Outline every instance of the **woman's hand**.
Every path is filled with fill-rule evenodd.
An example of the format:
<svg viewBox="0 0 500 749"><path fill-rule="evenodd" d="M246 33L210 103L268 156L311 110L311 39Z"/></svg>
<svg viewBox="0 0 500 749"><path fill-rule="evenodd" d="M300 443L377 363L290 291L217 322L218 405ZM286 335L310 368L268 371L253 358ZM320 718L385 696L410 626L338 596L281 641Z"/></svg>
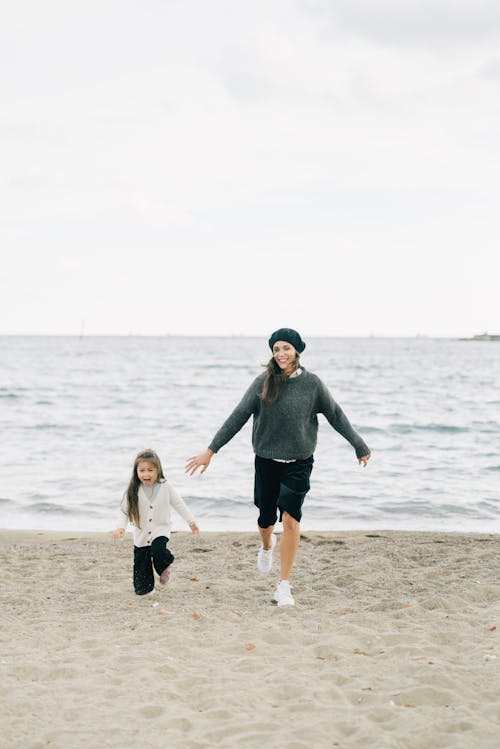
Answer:
<svg viewBox="0 0 500 749"><path fill-rule="evenodd" d="M125 532L125 528L119 528L115 530L110 532L111 538L114 540L120 539L124 536Z"/></svg>
<svg viewBox="0 0 500 749"><path fill-rule="evenodd" d="M369 452L367 455L363 456L358 459L358 463L364 467L366 467L367 464L371 456L371 455Z"/></svg>
<svg viewBox="0 0 500 749"><path fill-rule="evenodd" d="M189 459L186 464L185 470L189 475L193 475L197 470L197 469L201 467L201 473L203 473L207 468L214 453L211 449L207 448L207 450L198 456L194 456Z"/></svg>

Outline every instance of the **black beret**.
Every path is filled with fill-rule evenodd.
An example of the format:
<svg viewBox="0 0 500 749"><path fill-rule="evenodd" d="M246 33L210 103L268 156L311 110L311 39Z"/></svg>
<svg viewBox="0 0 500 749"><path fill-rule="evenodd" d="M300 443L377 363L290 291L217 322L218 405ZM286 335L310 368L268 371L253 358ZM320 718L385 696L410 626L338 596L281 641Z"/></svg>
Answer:
<svg viewBox="0 0 500 749"><path fill-rule="evenodd" d="M269 340L269 345L272 351L274 344L278 341L285 341L291 344L299 354L303 352L306 346L306 345L302 340L300 334L296 331L290 328L281 328L273 332Z"/></svg>

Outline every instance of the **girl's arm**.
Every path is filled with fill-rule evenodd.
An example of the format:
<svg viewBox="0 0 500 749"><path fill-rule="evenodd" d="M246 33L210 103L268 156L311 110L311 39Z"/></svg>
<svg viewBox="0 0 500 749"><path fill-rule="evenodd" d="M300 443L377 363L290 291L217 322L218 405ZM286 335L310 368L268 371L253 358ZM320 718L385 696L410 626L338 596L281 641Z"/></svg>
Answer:
<svg viewBox="0 0 500 749"><path fill-rule="evenodd" d="M169 498L171 505L182 518L187 522L193 533L200 532L194 518L184 501L179 494L171 484L168 484Z"/></svg>
<svg viewBox="0 0 500 749"><path fill-rule="evenodd" d="M128 500L126 494L122 497L119 514L116 530L110 532L113 539L118 539L122 538L125 534L128 523L128 514L127 510L128 506Z"/></svg>

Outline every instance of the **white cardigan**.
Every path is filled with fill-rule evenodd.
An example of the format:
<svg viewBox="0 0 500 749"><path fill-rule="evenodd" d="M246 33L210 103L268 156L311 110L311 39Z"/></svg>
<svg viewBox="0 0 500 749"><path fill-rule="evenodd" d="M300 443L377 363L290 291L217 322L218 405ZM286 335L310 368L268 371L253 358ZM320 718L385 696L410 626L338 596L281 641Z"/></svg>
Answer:
<svg viewBox="0 0 500 749"><path fill-rule="evenodd" d="M173 507L188 524L195 520L186 505L176 490L166 481L162 481L156 485L151 500L147 497L141 484L138 491L138 503L140 523L140 529L133 525L133 537L134 545L140 547L150 545L154 539L160 536L170 537L172 522L171 508ZM128 499L126 493L121 501L119 527L127 528L129 522L128 511Z"/></svg>

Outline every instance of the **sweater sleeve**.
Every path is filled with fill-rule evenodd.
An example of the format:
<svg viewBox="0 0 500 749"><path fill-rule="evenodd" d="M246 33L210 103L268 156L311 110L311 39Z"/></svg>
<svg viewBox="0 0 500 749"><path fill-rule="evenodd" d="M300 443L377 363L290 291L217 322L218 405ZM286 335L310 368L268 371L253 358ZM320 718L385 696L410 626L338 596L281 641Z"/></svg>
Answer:
<svg viewBox="0 0 500 749"><path fill-rule="evenodd" d="M370 450L362 438L354 429L339 404L335 401L327 388L321 380L319 380L318 401L317 413L322 413L333 428L340 434L355 448L357 459L370 454Z"/></svg>
<svg viewBox="0 0 500 749"><path fill-rule="evenodd" d="M169 500L171 505L176 511L188 524L194 521L194 518L188 508L184 501L179 494L172 485L168 484L169 496Z"/></svg>
<svg viewBox="0 0 500 749"><path fill-rule="evenodd" d="M209 447L215 454L237 434L255 411L257 407L258 391L262 377L257 377L250 386L239 403L217 432L209 446Z"/></svg>
<svg viewBox="0 0 500 749"><path fill-rule="evenodd" d="M128 511L128 501L126 493L125 493L122 499L117 517L117 528L127 528L129 522Z"/></svg>

